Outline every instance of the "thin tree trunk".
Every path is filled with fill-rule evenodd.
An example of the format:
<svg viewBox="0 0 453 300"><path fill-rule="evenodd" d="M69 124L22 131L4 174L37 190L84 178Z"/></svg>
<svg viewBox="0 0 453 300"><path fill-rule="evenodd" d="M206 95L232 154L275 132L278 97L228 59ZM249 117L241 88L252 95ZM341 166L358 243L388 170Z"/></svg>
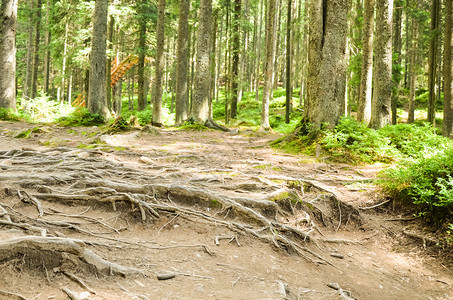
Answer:
<svg viewBox="0 0 453 300"><path fill-rule="evenodd" d="M33 70L32 74L31 91L31 97L32 99L36 98L37 94L37 81L38 77L39 59L39 51L41 22L42 0L37 0L36 14L35 33L35 39L33 52L34 56Z"/></svg>
<svg viewBox="0 0 453 300"><path fill-rule="evenodd" d="M44 92L45 94L49 94L49 90L50 68L50 44L51 40L50 19L50 2L51 1L47 0L46 5L46 23L45 40L45 44L44 65L44 80L43 84Z"/></svg>
<svg viewBox="0 0 453 300"><path fill-rule="evenodd" d="M394 62L395 65L400 66L402 61L401 55L402 53L402 16L403 8L402 10L403 0L396 0L395 3L394 15L393 28L393 53L397 56ZM392 94L392 102L391 106L392 110L392 123L394 126L397 122L397 105L399 93L400 79L401 76L399 68L393 68L393 78L394 80Z"/></svg>
<svg viewBox="0 0 453 300"><path fill-rule="evenodd" d="M189 36L188 24L190 8L190 0L180 0L180 11L178 27L178 39L176 75L176 96L175 103L176 101L175 123L180 124L186 121L188 116L188 78L187 73L188 67L189 49L188 45L189 41Z"/></svg>
<svg viewBox="0 0 453 300"><path fill-rule="evenodd" d="M142 111L146 108L147 102L145 95L145 79L144 74L145 70L146 36L146 22L142 20L139 25L139 60L137 65L138 73L138 105L137 110Z"/></svg>
<svg viewBox="0 0 453 300"><path fill-rule="evenodd" d="M392 84L392 24L393 0L380 0L376 2L376 32L378 32L375 41L375 70L373 74L374 92L372 102L372 112L370 124L372 128L377 129L384 127L386 125L391 123L391 106Z"/></svg>
<svg viewBox="0 0 453 300"><path fill-rule="evenodd" d="M34 17L34 6L35 0L29 0L29 11L30 15L29 17L28 38L27 47L26 68L26 72L24 85L23 89L23 93L22 97L25 98L30 97L31 83L33 69L32 64L33 39Z"/></svg>
<svg viewBox="0 0 453 300"><path fill-rule="evenodd" d="M16 110L16 48L15 44L17 13L17 1L13 0L3 0L1 3L0 18L0 64L2 67L2 73L0 77L0 108L4 108Z"/></svg>
<svg viewBox="0 0 453 300"><path fill-rule="evenodd" d="M107 119L110 115L107 105L106 84L105 85L106 71L106 51L107 29L108 1L106 0L96 0L93 24L93 28L92 49L90 62L91 72L89 78L89 90L88 94L89 102L89 111L94 114L98 113Z"/></svg>
<svg viewBox="0 0 453 300"><path fill-rule="evenodd" d="M439 36L438 29L439 31L440 8L440 0L433 0L431 7L431 36L429 52L429 59L428 82L428 89L429 93L428 98L428 122L434 125L435 123L435 113L436 91L435 87L436 83L437 61L438 57L437 56L438 50Z"/></svg>
<svg viewBox="0 0 453 300"><path fill-rule="evenodd" d="M155 80L153 100L153 105L152 124L155 126L162 126L162 97L163 89L162 91L163 83L164 59L165 35L164 36L165 25L165 8L166 0L159 0L158 7L158 14L157 29L156 38L157 46L156 55L155 76Z"/></svg>
<svg viewBox="0 0 453 300"><path fill-rule="evenodd" d="M238 87L240 78L239 77L239 65L240 43L240 24L241 4L241 0L235 0L234 5L234 16L232 30L233 30L232 39L232 50L233 54L232 69L232 90L231 113L231 118L236 119L237 114L238 92Z"/></svg>
<svg viewBox="0 0 453 300"><path fill-rule="evenodd" d="M266 32L266 63L264 73L264 82L263 95L261 115L261 119L260 130L270 130L269 115L269 111L270 95L272 91L273 83L274 62L275 48L275 42L274 44L275 35L274 35L276 23L275 16L275 12L277 4L277 0L269 0L267 9L268 11L267 15Z"/></svg>
<svg viewBox="0 0 453 300"><path fill-rule="evenodd" d="M60 91L59 95L61 103L62 102L64 102L65 88L66 65L67 55L68 32L69 30L69 20L66 21L65 30L64 48L63 51L62 75Z"/></svg>
<svg viewBox="0 0 453 300"><path fill-rule="evenodd" d="M255 100L259 102L259 98L260 78L260 74L261 54L261 47L262 29L262 25L264 17L263 14L265 9L264 8L264 0L261 0L261 6L260 4L261 9L258 11L261 11L261 15L259 23L258 40L256 51L257 55L256 62L256 71L255 80L256 78L255 87Z"/></svg>
<svg viewBox="0 0 453 300"><path fill-rule="evenodd" d="M413 123L415 120L415 94L416 88L417 66L417 59L418 37L419 27L417 18L414 16L412 19L412 44L411 48L409 52L410 60L408 66L409 70L409 92L410 90L409 97L408 123Z"/></svg>
<svg viewBox="0 0 453 300"><path fill-rule="evenodd" d="M359 96L357 116L357 120L363 122L368 125L371 119L372 84L373 58L373 45L374 23L374 8L375 0L365 0L364 5L364 13L363 38L363 53L362 60L361 81L359 91Z"/></svg>
<svg viewBox="0 0 453 300"><path fill-rule="evenodd" d="M292 0L288 0L287 5L287 17L286 40L286 101L285 120L288 125L290 121L291 106L292 104L292 82L291 84L292 76L292 45L291 41L292 11Z"/></svg>
<svg viewBox="0 0 453 300"><path fill-rule="evenodd" d="M247 78L245 69L246 61L248 62L248 47L249 43L248 36L249 38L248 32L250 31L246 30L242 30L243 34L242 35L242 40L241 44L243 45L241 51L239 67L239 74L238 76L240 80L239 82L238 91L238 102L239 104L242 100L244 89L246 86L248 80ZM244 3L243 7L244 7L243 11L242 16L239 20L247 20L248 18L248 5L249 1L245 0Z"/></svg>
<svg viewBox="0 0 453 300"><path fill-rule="evenodd" d="M447 137L452 138L453 128L453 72L452 55L453 43L452 24L453 22L452 1L446 1L445 6L445 20L444 43L444 67L443 71L444 77L444 104L443 125L442 132L443 136Z"/></svg>
<svg viewBox="0 0 453 300"><path fill-rule="evenodd" d="M112 68L112 59L111 55L108 55L106 65L107 74L106 79L107 102L108 109L112 109L112 95L111 76L110 76ZM113 53L114 39L115 18L111 14L108 26L108 37L107 46L111 53ZM121 63L117 59L116 64L117 64ZM115 108L113 110L116 112Z"/></svg>

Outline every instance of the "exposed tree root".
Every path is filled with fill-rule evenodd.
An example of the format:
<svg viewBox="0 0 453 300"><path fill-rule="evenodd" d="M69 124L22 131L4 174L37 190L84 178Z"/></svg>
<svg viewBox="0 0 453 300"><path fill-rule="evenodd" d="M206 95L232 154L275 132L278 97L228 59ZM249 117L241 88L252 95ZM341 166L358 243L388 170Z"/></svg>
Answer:
<svg viewBox="0 0 453 300"><path fill-rule="evenodd" d="M18 256L24 256L25 259L36 260L28 262L31 264L41 261L45 261L49 264L47 268L59 267L66 261L65 254L69 255L73 255L79 260L98 273L109 275L113 275L118 274L124 276L130 274L140 273L143 271L133 268L125 267L105 260L87 248L86 244L80 240L64 238L27 236L3 241L0 242L0 262L4 262Z"/></svg>

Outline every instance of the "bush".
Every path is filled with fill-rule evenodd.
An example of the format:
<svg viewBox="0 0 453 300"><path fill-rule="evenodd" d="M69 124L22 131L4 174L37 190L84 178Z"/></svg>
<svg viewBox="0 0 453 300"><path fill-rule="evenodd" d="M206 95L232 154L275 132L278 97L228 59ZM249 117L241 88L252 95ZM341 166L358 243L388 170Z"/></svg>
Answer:
<svg viewBox="0 0 453 300"><path fill-rule="evenodd" d="M453 222L453 149L446 148L433 155L424 157L422 156L416 159L405 160L393 168L384 170L381 175L384 179L380 182L386 193L394 199L404 204L414 204L417 212L435 224Z"/></svg>
<svg viewBox="0 0 453 300"><path fill-rule="evenodd" d="M9 121L21 121L22 117L21 116L18 112L16 112L11 109L0 108L0 120Z"/></svg>
<svg viewBox="0 0 453 300"><path fill-rule="evenodd" d="M104 124L105 122L104 118L99 114L93 114L89 112L86 108L78 108L71 112L68 116L59 118L57 121L60 125L69 127L72 126L95 126Z"/></svg>

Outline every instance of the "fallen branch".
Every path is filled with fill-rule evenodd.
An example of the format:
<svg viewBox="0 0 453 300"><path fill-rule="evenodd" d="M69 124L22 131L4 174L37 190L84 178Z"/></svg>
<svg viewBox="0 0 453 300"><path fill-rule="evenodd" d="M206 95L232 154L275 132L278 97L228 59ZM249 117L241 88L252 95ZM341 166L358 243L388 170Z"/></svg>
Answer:
<svg viewBox="0 0 453 300"><path fill-rule="evenodd" d="M368 210L376 208L384 205L392 201L393 200L387 200L385 201L369 207L357 207L361 210Z"/></svg>

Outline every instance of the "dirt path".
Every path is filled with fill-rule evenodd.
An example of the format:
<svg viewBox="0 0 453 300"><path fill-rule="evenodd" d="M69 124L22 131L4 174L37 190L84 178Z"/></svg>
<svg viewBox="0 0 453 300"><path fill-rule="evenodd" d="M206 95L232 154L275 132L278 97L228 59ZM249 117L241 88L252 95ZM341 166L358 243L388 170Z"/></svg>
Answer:
<svg viewBox="0 0 453 300"><path fill-rule="evenodd" d="M410 222L391 220L399 217L374 210L359 210L381 201L370 183L378 168L331 165L317 162L311 158L284 154L268 147L268 143L275 135L253 133L246 130L234 135L217 131L181 132L162 130L158 133L134 132L116 136L102 137L103 143L92 149L87 149L98 128L62 128L54 126L41 127L27 139L13 138L14 133L37 125L0 121L0 207L0 280L0 299L51 299L68 299L61 287L91 299L453 299L453 271L448 263L429 255L420 242L402 233L412 231ZM102 264L91 263L87 252L107 260ZM158 281L156 274L175 274L175 278ZM75 240L70 249L54 244L55 240L65 241L65 247ZM83 288L71 274L83 280L88 287ZM37 207L34 198L42 205L42 217ZM28 229L20 228L16 224L29 224ZM38 245L38 241L44 241L47 246Z"/></svg>

